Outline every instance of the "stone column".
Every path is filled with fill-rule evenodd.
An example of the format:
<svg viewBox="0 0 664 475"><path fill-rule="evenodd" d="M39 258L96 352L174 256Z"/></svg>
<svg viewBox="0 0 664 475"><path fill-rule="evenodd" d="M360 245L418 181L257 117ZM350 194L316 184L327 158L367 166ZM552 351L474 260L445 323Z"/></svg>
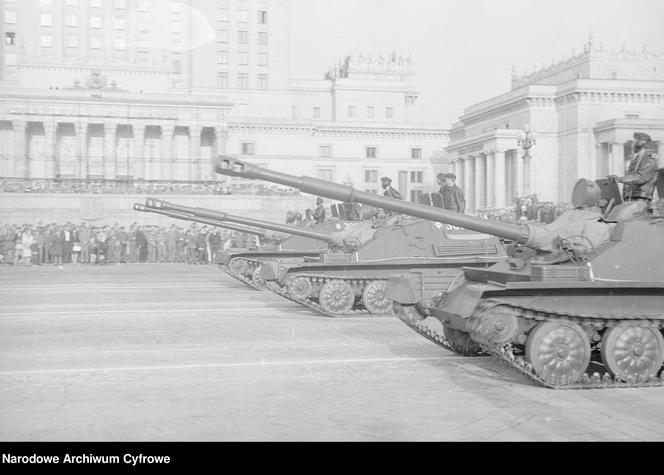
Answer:
<svg viewBox="0 0 664 475"><path fill-rule="evenodd" d="M13 121L13 127L15 136L14 140L15 155L13 163L14 176L20 178L27 178L28 169L27 164L28 157L27 152L27 137L26 133L27 129L27 123L24 121Z"/></svg>
<svg viewBox="0 0 664 475"><path fill-rule="evenodd" d="M228 123L222 122L215 128L216 142L216 150L217 156L222 155L226 153L228 138ZM204 175L207 173L210 179L222 181L228 179L221 175L217 174L214 170L215 157L210 165L205 165L203 173Z"/></svg>
<svg viewBox="0 0 664 475"><path fill-rule="evenodd" d="M474 187L475 197L474 201L476 210L486 206L486 179L484 167L486 160L485 155L477 155L475 158L475 172Z"/></svg>
<svg viewBox="0 0 664 475"><path fill-rule="evenodd" d="M473 168L474 162L474 156L470 156L465 159L464 166L464 183L463 187L464 191L464 195L466 200L466 212L473 212L475 209L475 198L474 185L474 172Z"/></svg>
<svg viewBox="0 0 664 475"><path fill-rule="evenodd" d="M201 166L200 162L201 154L201 135L202 129L198 125L189 126L189 137L190 159L187 160L188 168L186 175L177 177L180 179L200 180L201 172Z"/></svg>
<svg viewBox="0 0 664 475"><path fill-rule="evenodd" d="M98 163L92 164L89 154L88 143L88 126L87 122L80 121L75 124L76 142L76 155L78 163L78 176L83 179L87 179L91 175L103 175L103 164Z"/></svg>
<svg viewBox="0 0 664 475"><path fill-rule="evenodd" d="M117 175L116 153L117 143L116 137L117 129L117 123L104 123L104 153L103 160L104 166L103 168L104 172L103 174L105 179L115 179Z"/></svg>
<svg viewBox="0 0 664 475"><path fill-rule="evenodd" d="M495 151L494 154L493 166L494 174L493 178L495 185L494 189L495 197L495 208L505 208L506 204L505 175L506 177L505 162L505 151Z"/></svg>
<svg viewBox="0 0 664 475"><path fill-rule="evenodd" d="M515 158L516 177L515 178L515 191L516 195L520 197L524 196L524 161L522 156L520 156L518 149L512 151L513 155Z"/></svg>
<svg viewBox="0 0 664 475"><path fill-rule="evenodd" d="M145 124L141 123L132 123L133 141L133 157L131 161L131 168L130 173L134 179L145 179L147 174L145 159Z"/></svg>
<svg viewBox="0 0 664 475"><path fill-rule="evenodd" d="M56 129L56 124L52 122L43 122L43 124L45 135L45 143L43 177L50 179L55 178L57 173L57 168L55 147L56 139L55 135Z"/></svg>
<svg viewBox="0 0 664 475"><path fill-rule="evenodd" d="M486 205L489 207L495 207L495 179L496 181L495 172L495 152L490 152L485 155L486 167Z"/></svg>
<svg viewBox="0 0 664 475"><path fill-rule="evenodd" d="M174 130L175 128L173 124L163 124L161 127L161 134L162 142L161 151L159 159L159 169L155 175L155 179L168 180L173 180L173 167L174 145Z"/></svg>

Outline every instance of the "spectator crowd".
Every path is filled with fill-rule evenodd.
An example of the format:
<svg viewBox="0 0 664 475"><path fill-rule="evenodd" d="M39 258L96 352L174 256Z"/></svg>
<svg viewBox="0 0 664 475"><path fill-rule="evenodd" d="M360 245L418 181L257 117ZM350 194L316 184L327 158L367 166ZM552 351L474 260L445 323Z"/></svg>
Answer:
<svg viewBox="0 0 664 475"><path fill-rule="evenodd" d="M478 211L479 216L489 219L494 219L505 222L512 223L516 223L526 221L534 221L546 224L550 224L567 210L571 209L571 205L562 203L560 204L555 204L551 202L540 202L536 195L530 195L526 197L515 198L513 207L503 209L491 208L487 208Z"/></svg>
<svg viewBox="0 0 664 475"><path fill-rule="evenodd" d="M101 264L181 262L191 264L205 264L217 262L220 252L232 248L254 248L260 244L256 236L193 223L186 227L173 224L169 227L133 224L128 227L117 225L111 226L107 225L95 226L83 223L78 225L69 222L65 224L8 225L0 223L0 264L27 265Z"/></svg>
<svg viewBox="0 0 664 475"><path fill-rule="evenodd" d="M113 180L48 179L1 178L0 183L0 192L31 193L76 193L99 194L183 194L206 195L232 195L287 196L298 195L299 191L294 189L281 187L276 185L268 186L257 183L235 183L229 184L218 182L191 182L149 181L135 180L131 181Z"/></svg>

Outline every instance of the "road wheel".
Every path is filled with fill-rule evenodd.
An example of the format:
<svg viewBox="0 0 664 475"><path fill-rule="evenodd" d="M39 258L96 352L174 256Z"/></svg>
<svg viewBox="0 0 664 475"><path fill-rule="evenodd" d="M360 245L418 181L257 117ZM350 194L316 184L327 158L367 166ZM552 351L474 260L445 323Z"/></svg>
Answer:
<svg viewBox="0 0 664 475"><path fill-rule="evenodd" d="M262 277L262 265L260 265L256 267L252 273L252 281L257 288L261 289L265 289L266 287L266 283L264 279Z"/></svg>
<svg viewBox="0 0 664 475"><path fill-rule="evenodd" d="M233 274L238 275L244 275L246 271L248 266L247 262L243 259L237 258L232 258L228 264L229 271Z"/></svg>
<svg viewBox="0 0 664 475"><path fill-rule="evenodd" d="M616 378L625 381L632 378L642 380L657 374L664 362L664 339L658 329L640 325L635 322L624 322L605 331L602 339L601 350L602 360Z"/></svg>
<svg viewBox="0 0 664 475"><path fill-rule="evenodd" d="M352 288L344 282L340 281L333 281L325 284L321 289L319 295L319 304L324 311L330 314L341 315L350 313L354 304L355 294Z"/></svg>
<svg viewBox="0 0 664 475"><path fill-rule="evenodd" d="M313 286L309 278L300 276L291 280L288 284L288 291L291 297L297 300L304 300L312 295Z"/></svg>
<svg viewBox="0 0 664 475"><path fill-rule="evenodd" d="M549 383L555 386L565 386L574 382L582 375L589 365L591 353L589 338L580 326L574 323L565 321L557 321L555 322L543 322L537 325L529 334L526 345L526 357L532 366L535 373Z"/></svg>
<svg viewBox="0 0 664 475"><path fill-rule="evenodd" d="M373 315L378 315L393 314L392 307L393 302L391 299L385 298L385 292L387 283L383 280L375 280L366 285L363 291L362 300L365 308Z"/></svg>

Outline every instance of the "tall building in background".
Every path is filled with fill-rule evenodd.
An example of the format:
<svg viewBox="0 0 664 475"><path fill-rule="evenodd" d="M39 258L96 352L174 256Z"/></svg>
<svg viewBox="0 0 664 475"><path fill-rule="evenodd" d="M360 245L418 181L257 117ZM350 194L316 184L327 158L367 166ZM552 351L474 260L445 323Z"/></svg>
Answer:
<svg viewBox="0 0 664 475"><path fill-rule="evenodd" d="M289 75L289 0L190 0L186 1L132 0L0 0L0 25L2 38L0 81L0 176L32 179L76 179L205 181L223 179L213 172L214 157L221 152L236 155L265 167L332 180L353 182L357 188L378 192L380 175L390 175L402 193L415 199L426 183L434 182L434 173L445 167L441 153L448 140L448 131L440 125L415 125L410 114L418 95L409 84L413 71L409 59L392 54L341 58L321 80L296 80Z"/></svg>
<svg viewBox="0 0 664 475"><path fill-rule="evenodd" d="M609 174L624 175L631 158L632 136L635 131L649 133L653 139L652 148L659 156L659 167L664 166L664 54L647 51L609 50L594 43L591 37L582 52L530 74L512 75L512 86L509 91L466 108L459 122L452 126L446 157L465 191L470 211L490 207L502 208L512 206L516 198L536 193L541 201L570 202L573 186L579 178L604 178ZM522 147L526 125L537 142L526 157Z"/></svg>

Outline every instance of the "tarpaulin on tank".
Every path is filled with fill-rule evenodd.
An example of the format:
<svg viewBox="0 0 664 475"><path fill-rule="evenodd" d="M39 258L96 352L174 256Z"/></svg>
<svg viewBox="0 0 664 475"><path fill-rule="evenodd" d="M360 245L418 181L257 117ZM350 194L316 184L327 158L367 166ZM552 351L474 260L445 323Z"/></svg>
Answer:
<svg viewBox="0 0 664 475"><path fill-rule="evenodd" d="M611 225L601 221L601 214L587 210L571 210L566 212L549 225L529 225L531 233L528 245L543 250L551 250L555 248L557 242L560 238L567 239L567 243L572 245L581 252L588 252L610 239Z"/></svg>

